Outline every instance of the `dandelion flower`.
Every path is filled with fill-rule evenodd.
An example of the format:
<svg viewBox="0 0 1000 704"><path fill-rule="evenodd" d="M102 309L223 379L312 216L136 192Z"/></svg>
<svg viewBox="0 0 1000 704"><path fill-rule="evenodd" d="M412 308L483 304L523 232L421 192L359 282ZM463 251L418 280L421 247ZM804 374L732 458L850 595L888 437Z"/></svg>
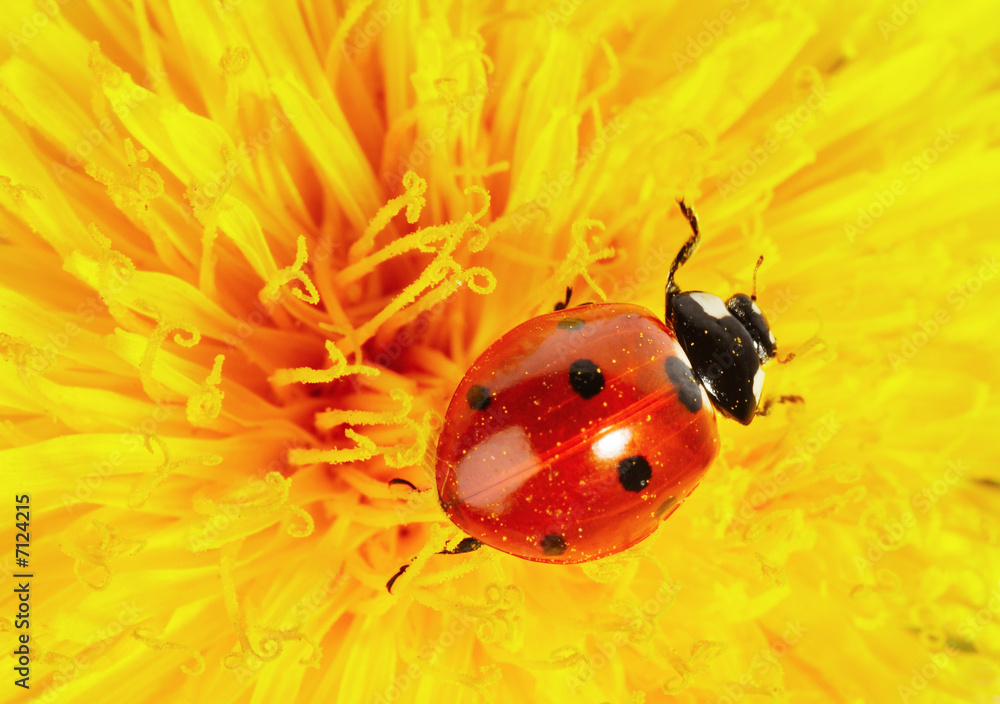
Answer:
<svg viewBox="0 0 1000 704"><path fill-rule="evenodd" d="M915 2L485 3L346 2L13 0L4 4L0 66L0 460L8 525L22 523L4 548L3 642L16 701L579 702L990 702L1000 689L1000 477L991 440L997 422L997 310L998 36L993 7L984 1L946 7ZM622 300L661 311L666 269L687 234L675 202L682 196L700 213L703 247L682 273L684 287L724 293L746 290L760 254L759 299L791 363L769 371L765 394L805 397L746 427L721 422L722 453L697 491L649 540L621 555L574 567L531 563L488 549L453 558L433 554L462 537L437 506L432 471L441 415L464 370L493 340L575 288L577 300ZM385 580L414 558L389 595ZM398 476L421 491L388 484Z"/></svg>

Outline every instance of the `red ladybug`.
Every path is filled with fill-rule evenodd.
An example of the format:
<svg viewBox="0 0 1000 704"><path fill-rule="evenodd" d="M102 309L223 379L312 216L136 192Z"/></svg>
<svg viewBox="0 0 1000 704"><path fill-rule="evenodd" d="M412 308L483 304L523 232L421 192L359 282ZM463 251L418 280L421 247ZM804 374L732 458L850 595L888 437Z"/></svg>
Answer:
<svg viewBox="0 0 1000 704"><path fill-rule="evenodd" d="M447 553L467 552L485 545L528 560L555 563L582 563L621 551L652 535L659 521L673 513L696 486L720 450L715 411L747 425L757 413L764 375L762 367L776 355L775 339L753 296L738 293L727 301L705 292L682 292L673 281L676 271L696 250L700 238L696 215L681 201L680 206L693 232L674 260L667 279L665 322L643 307L618 302L567 308L569 297L552 312L526 321L490 346L467 371L449 404L438 445L436 477L440 503L451 520L469 536Z"/></svg>

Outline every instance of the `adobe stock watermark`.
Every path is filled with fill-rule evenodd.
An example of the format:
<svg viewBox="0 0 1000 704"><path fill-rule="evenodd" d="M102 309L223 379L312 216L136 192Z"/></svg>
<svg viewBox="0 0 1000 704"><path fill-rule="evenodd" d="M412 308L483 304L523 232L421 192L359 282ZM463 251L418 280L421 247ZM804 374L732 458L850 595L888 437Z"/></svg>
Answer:
<svg viewBox="0 0 1000 704"><path fill-rule="evenodd" d="M905 511L898 517L886 522L881 526L878 534L867 541L865 555L855 555L854 564L860 575L865 576L877 562L881 560L887 552L900 548L907 533L917 526L917 515L927 513L968 474L969 468L960 461L950 461L941 476L929 485L911 494L910 502L914 509Z"/></svg>
<svg viewBox="0 0 1000 704"><path fill-rule="evenodd" d="M51 166L57 181L62 184L66 175L87 163L87 158L102 144L107 140L119 136L118 128L109 116L100 120L95 127L83 130L80 134L80 139L73 144L65 145L65 155L62 163L52 160ZM140 84L134 84L131 90L111 102L111 109L119 119L123 119L152 94L155 89L166 81L168 75L163 70L150 68Z"/></svg>
<svg viewBox="0 0 1000 704"><path fill-rule="evenodd" d="M391 684L379 692L375 692L372 698L373 704L393 704L401 699L406 692L423 677L429 665L445 651L453 647L466 632L473 628L481 619L464 614L459 610L455 610L449 623L435 638L424 643L418 650L415 658L404 671L396 675ZM490 590L499 590L496 584L486 586L488 604ZM510 587L519 593L520 588ZM519 597L523 600L523 594Z"/></svg>
<svg viewBox="0 0 1000 704"><path fill-rule="evenodd" d="M581 655L578 664L565 674L565 682L571 692L575 693L616 658L620 656L620 650L631 643L634 638L643 632L643 626L653 620L674 601L681 587L679 582L670 581L662 583L656 593L640 605L632 603L629 604L633 612L633 624L629 630L617 629L610 638L606 638L593 646L596 652L589 655Z"/></svg>
<svg viewBox="0 0 1000 704"><path fill-rule="evenodd" d="M37 0L35 4L40 9L30 14L22 16L18 32L8 32L7 38L11 49L15 54L20 52L21 48L37 37L40 32L61 14L59 8L68 4L72 0Z"/></svg>
<svg viewBox="0 0 1000 704"><path fill-rule="evenodd" d="M810 630L799 620L786 622L781 637L772 642L764 649L756 654L749 664L745 672L738 681L725 683L722 688L725 694L716 700L716 704L734 704L742 699L748 694L755 694L759 692L750 690L754 685L756 678L765 674L773 668L780 668L779 661L791 651L803 638ZM752 701L757 701L756 695Z"/></svg>
<svg viewBox="0 0 1000 704"><path fill-rule="evenodd" d="M225 167L213 173L207 182L200 183L197 188L189 189L188 202L182 211L189 223L193 219L196 212L210 209L232 185L243 170L245 164L252 163L261 151L267 148L281 132L287 129L295 115L273 108L268 124L258 130L250 139L241 141L237 148L243 159L235 158L227 159Z"/></svg>
<svg viewBox="0 0 1000 704"><path fill-rule="evenodd" d="M662 286L665 281L665 276L657 276L671 265L683 242L679 239L677 249L668 248L662 241L653 248L647 249L644 261L624 276L615 278L611 284L607 283L608 276L601 273L597 274L599 283L604 289L609 291L608 301L624 301L635 300L645 287L650 284ZM757 300L767 321L772 325L793 307L802 298L786 286L779 289L769 289Z"/></svg>
<svg viewBox="0 0 1000 704"><path fill-rule="evenodd" d="M705 28L696 34L688 36L682 53L678 51L673 51L672 58L678 73L695 63L718 39L736 19L736 12L726 7L715 18L704 20L701 25ZM744 11L750 6L750 0L731 0L731 4L735 6L738 11Z"/></svg>
<svg viewBox="0 0 1000 704"><path fill-rule="evenodd" d="M120 608L116 619L91 634L86 641L86 648L73 657L65 657L60 659L61 664L44 690L35 700L48 704L56 700L67 686L86 672L128 628L139 623L146 609L136 604L135 598L128 602L120 602Z"/></svg>
<svg viewBox="0 0 1000 704"><path fill-rule="evenodd" d="M111 450L103 460L91 462L92 471L82 476L78 476L72 493L64 492L62 496L63 508L69 513L73 513L76 507L88 502L93 494L116 469L124 463L127 455L138 452L143 448L153 451L146 444L146 439L154 436L160 425L170 419L172 411L184 408L157 398L153 410L140 421L129 428L129 432L121 434L119 438L122 449Z"/></svg>
<svg viewBox="0 0 1000 704"><path fill-rule="evenodd" d="M427 309L421 312L411 320L397 330L392 340L382 343L379 347L370 349L364 356L372 362L387 369L394 369L408 348L423 341L425 334L430 328L432 321L442 315L448 303L448 299L442 299ZM359 392L364 386L364 380L356 374L351 374L345 381L351 385L354 392Z"/></svg>
<svg viewBox="0 0 1000 704"><path fill-rule="evenodd" d="M395 17L403 12L403 0L390 0L377 7L369 8L366 17L358 21L342 45L342 52L349 58L366 48L370 46Z"/></svg>
<svg viewBox="0 0 1000 704"><path fill-rule="evenodd" d="M556 7L546 10L545 17L551 28L555 28L563 26L567 24L585 0L562 0Z"/></svg>
<svg viewBox="0 0 1000 704"><path fill-rule="evenodd" d="M899 31L925 4L927 0L904 0L903 2L894 4L888 19L880 18L877 23L877 27L883 39L887 39L892 35Z"/></svg>
<svg viewBox="0 0 1000 704"><path fill-rule="evenodd" d="M822 85L814 85L807 98L794 109L786 113L776 121L763 142L747 150L747 158L738 164L730 167L730 175L728 179L719 183L717 190L724 201L741 188L764 166L773 154L777 152L801 130L809 124L822 109L831 95Z"/></svg>
<svg viewBox="0 0 1000 704"><path fill-rule="evenodd" d="M950 639L945 640L940 651L929 654L925 663L918 668L914 667L910 671L910 679L904 684L897 685L897 693L904 704L908 703L929 686L930 682L938 677L950 664L951 659L959 656L973 645L979 632L995 620L1000 611L1000 590L994 589L990 594L985 604L972 615L961 622L956 633L964 639L964 643L959 643Z"/></svg>
<svg viewBox="0 0 1000 704"><path fill-rule="evenodd" d="M47 333L49 342L39 346L32 345L31 352L26 356L23 371L24 377L41 376L58 360L61 355L83 331L82 327L75 322L67 321L61 331ZM102 289L77 305L75 312L80 318L83 325L89 324L99 315L107 310L107 301L113 300L128 287L135 273L131 269L122 267L112 267Z"/></svg>
<svg viewBox="0 0 1000 704"><path fill-rule="evenodd" d="M408 525L413 514L431 510L437 512L441 506L436 489L430 489L411 491L396 501L394 510L398 525ZM506 407L492 403L485 409L477 412L477 417L476 432L479 437L486 438L494 437L498 432L509 426L513 411ZM431 476L435 470L436 456L426 453L413 465ZM471 457L478 453L490 454L488 440L469 452ZM440 415L433 413L431 427L434 432L439 431L444 420Z"/></svg>
<svg viewBox="0 0 1000 704"><path fill-rule="evenodd" d="M212 4L217 14L221 18L223 17L228 13L236 10L244 4L245 0L212 0Z"/></svg>
<svg viewBox="0 0 1000 704"><path fill-rule="evenodd" d="M497 79L491 79L487 81L479 82L473 90L456 97L447 116L445 127L435 127L426 135L415 140L409 153L406 157L399 155L395 170L389 172L383 177L386 184L395 189L399 189L407 172L412 171L416 172L417 168L429 160L436 150L447 142L450 132L475 111L481 108L485 101L501 84Z"/></svg>
<svg viewBox="0 0 1000 704"><path fill-rule="evenodd" d="M931 315L918 321L914 329L904 335L896 349L887 353L887 360L893 372L897 372L907 364L940 333L942 329L952 321L955 313L961 310L995 278L1000 267L995 254L982 259L975 273L971 275L962 283L950 289L945 298L948 305L940 307Z"/></svg>
<svg viewBox="0 0 1000 704"><path fill-rule="evenodd" d="M808 437L797 444L778 464L778 469L770 476L759 481L755 490L743 498L732 519L734 528L749 524L757 514L758 507L774 499L793 477L803 471L811 460L838 434L842 427L834 412L830 411L820 418L813 427Z"/></svg>
<svg viewBox="0 0 1000 704"><path fill-rule="evenodd" d="M328 568L323 575L324 579L321 584L300 598L282 620L282 624L278 630L285 632L292 632L304 623L311 616L320 610L330 602L331 596L339 592L351 578L346 575ZM242 663L232 671L239 685L243 685L253 680L269 661L256 657L249 657L244 659Z"/></svg>
<svg viewBox="0 0 1000 704"><path fill-rule="evenodd" d="M636 294L660 272L669 267L677 253L669 248L662 242L654 248L648 249L644 261L624 277L616 278L610 289L608 300L615 301L626 301L635 300Z"/></svg>
<svg viewBox="0 0 1000 704"><path fill-rule="evenodd" d="M259 296L253 300L252 308L248 313L237 318L235 327L222 335L221 340L226 344L227 350L231 352L242 347L245 342L250 339L257 330L273 321L273 311L290 295L288 284L281 286L271 295L262 300ZM322 239L310 253L305 266L315 268L326 263L335 255L347 247L340 240Z"/></svg>
<svg viewBox="0 0 1000 704"><path fill-rule="evenodd" d="M849 242L854 243L860 235L864 234L909 190L909 185L920 180L923 176L952 146L960 136L954 133L953 128L938 128L934 141L927 148L909 158L901 167L902 174L906 179L896 178L883 188L875 191L874 196L868 204L858 207L856 221L844 223L844 233Z"/></svg>
<svg viewBox="0 0 1000 704"><path fill-rule="evenodd" d="M758 304L763 303L762 299L766 298L767 302L767 306L761 306L765 318L771 326L793 307L796 302L802 297L794 293L790 287L786 287L774 291L769 289L766 294L762 295L758 300Z"/></svg>
<svg viewBox="0 0 1000 704"><path fill-rule="evenodd" d="M243 519L260 506L253 501L278 491L271 481L276 477L281 477L289 467L288 458L289 451L301 447L300 443L286 439L282 443L279 455L247 475L245 485L228 493L225 498L213 502L218 510L205 517L200 526L188 526L188 545L192 552L198 553L218 547L221 537L238 521Z"/></svg>
<svg viewBox="0 0 1000 704"><path fill-rule="evenodd" d="M284 630L289 630L303 623L311 616L322 608L328 601L331 595L341 590L351 578L347 575L328 568L324 574L324 580L322 584L301 597L295 604L286 616L281 627Z"/></svg>
<svg viewBox="0 0 1000 704"><path fill-rule="evenodd" d="M573 167L563 169L554 177L543 183L535 197L517 208L509 215L512 224L518 233L537 219L541 218L556 201L564 195L572 184L578 172L607 150L609 145L615 141L629 125L621 123L621 116L616 116L603 126L600 134L583 150L579 153Z"/></svg>

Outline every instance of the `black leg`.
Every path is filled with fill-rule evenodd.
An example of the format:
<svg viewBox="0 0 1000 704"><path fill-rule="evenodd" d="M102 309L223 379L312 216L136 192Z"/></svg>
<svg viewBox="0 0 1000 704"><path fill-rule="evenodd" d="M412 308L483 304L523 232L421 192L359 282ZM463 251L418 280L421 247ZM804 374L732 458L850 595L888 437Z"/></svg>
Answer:
<svg viewBox="0 0 1000 704"><path fill-rule="evenodd" d="M764 404L755 411L755 416L765 416L770 414L773 406L788 403L804 403L804 397L797 395L784 395L777 398L773 397L765 399Z"/></svg>
<svg viewBox="0 0 1000 704"><path fill-rule="evenodd" d="M572 288L567 285L566 291L565 300L561 302L557 302L554 307L554 311L559 311L564 309L568 307L569 305L572 293Z"/></svg>
<svg viewBox="0 0 1000 704"><path fill-rule="evenodd" d="M471 537L467 537L462 539L456 547L449 550L444 550L436 554L445 554L449 555L467 553L478 549L482 547L483 543L476 539Z"/></svg>
<svg viewBox="0 0 1000 704"><path fill-rule="evenodd" d="M396 574L391 577L386 584L387 591L391 594L392 587L396 581L410 566L409 563L404 565L398 570Z"/></svg>
<svg viewBox="0 0 1000 704"><path fill-rule="evenodd" d="M448 555L452 555L468 553L483 547L483 543L476 539L471 537L464 537L453 549L445 549L435 554ZM405 573L411 564L407 563L400 568L388 581L386 585L387 590L390 594L393 586L397 579Z"/></svg>
<svg viewBox="0 0 1000 704"><path fill-rule="evenodd" d="M404 485L409 487L415 491L419 491L415 485L411 482L407 480L400 478L392 478L388 483L389 486Z"/></svg>
<svg viewBox="0 0 1000 704"><path fill-rule="evenodd" d="M672 318L671 313L671 298L681 291L673 279L679 267L688 261L697 248L700 242L700 234L697 216L692 209L687 206L682 199L678 204L681 211L689 223L692 233L689 238L679 251L672 264L668 275L666 287L666 313L665 320L669 322Z"/></svg>

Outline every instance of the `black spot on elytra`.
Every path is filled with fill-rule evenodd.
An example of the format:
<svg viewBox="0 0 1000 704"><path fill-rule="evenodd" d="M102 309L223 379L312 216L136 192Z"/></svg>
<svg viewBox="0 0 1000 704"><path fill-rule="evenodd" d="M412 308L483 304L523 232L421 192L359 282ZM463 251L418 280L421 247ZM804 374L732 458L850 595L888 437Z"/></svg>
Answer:
<svg viewBox="0 0 1000 704"><path fill-rule="evenodd" d="M651 467L646 459L642 455L637 455L621 460L618 465L618 475L620 483L627 491L638 492L647 486L652 476L652 472Z"/></svg>
<svg viewBox="0 0 1000 704"><path fill-rule="evenodd" d="M668 378L677 389L679 398L685 407L693 413L699 411L703 404L701 389L691 370L679 357L671 356L666 360L665 367Z"/></svg>
<svg viewBox="0 0 1000 704"><path fill-rule="evenodd" d="M540 545L546 556L557 556L563 554L566 549L566 543L563 537L559 535L547 535L540 541Z"/></svg>
<svg viewBox="0 0 1000 704"><path fill-rule="evenodd" d="M572 387L583 399L589 399L597 395L604 387L605 382L604 377L599 368L594 362L588 359L580 359L575 361L570 365L569 380Z"/></svg>
<svg viewBox="0 0 1000 704"><path fill-rule="evenodd" d="M472 385L465 396L470 407L474 410L485 410L490 405L492 398L490 391L485 387L481 385Z"/></svg>
<svg viewBox="0 0 1000 704"><path fill-rule="evenodd" d="M571 317L560 320L557 324L558 329L575 330L584 326L584 322L582 319Z"/></svg>

